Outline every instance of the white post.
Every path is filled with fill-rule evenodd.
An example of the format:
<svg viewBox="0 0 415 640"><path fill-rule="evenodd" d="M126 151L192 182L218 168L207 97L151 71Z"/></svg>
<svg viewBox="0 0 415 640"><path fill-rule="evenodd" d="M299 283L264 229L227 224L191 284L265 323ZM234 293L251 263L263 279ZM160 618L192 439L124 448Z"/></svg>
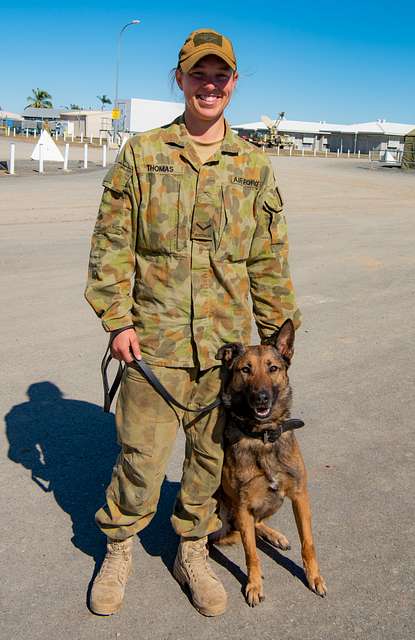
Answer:
<svg viewBox="0 0 415 640"><path fill-rule="evenodd" d="M302 151L302 156L306 155L305 154L305 151L303 146Z"/></svg>
<svg viewBox="0 0 415 640"><path fill-rule="evenodd" d="M292 156L293 145L292 147L292 145L290 146L289 155Z"/></svg>
<svg viewBox="0 0 415 640"><path fill-rule="evenodd" d="M63 169L64 171L68 171L69 150L69 143L67 143L65 144L64 155L64 164Z"/></svg>
<svg viewBox="0 0 415 640"><path fill-rule="evenodd" d="M105 143L102 148L102 166L105 168L107 165L107 146Z"/></svg>
<svg viewBox="0 0 415 640"><path fill-rule="evenodd" d="M325 154L326 159L328 156L328 150L326 147Z"/></svg>
<svg viewBox="0 0 415 640"><path fill-rule="evenodd" d="M56 128L55 133L55 140L58 140L58 131Z"/></svg>
<svg viewBox="0 0 415 640"><path fill-rule="evenodd" d="M36 129L33 129L33 135L35 139L36 137L36 133L37 133Z"/></svg>
<svg viewBox="0 0 415 640"><path fill-rule="evenodd" d="M314 156L315 158L317 154L317 150L315 147L314 149Z"/></svg>
<svg viewBox="0 0 415 640"><path fill-rule="evenodd" d="M340 155L340 151L341 150L337 149L337 157L341 156Z"/></svg>
<svg viewBox="0 0 415 640"><path fill-rule="evenodd" d="M348 154L348 158L350 158L350 149L348 149L347 156Z"/></svg>
<svg viewBox="0 0 415 640"><path fill-rule="evenodd" d="M369 149L368 156L369 161L371 161L371 152Z"/></svg>
<svg viewBox="0 0 415 640"><path fill-rule="evenodd" d="M16 135L16 129L14 126L13 131L13 137L17 136Z"/></svg>
<svg viewBox="0 0 415 640"><path fill-rule="evenodd" d="M26 138L28 138L29 132L28 128L26 128Z"/></svg>
<svg viewBox="0 0 415 640"><path fill-rule="evenodd" d="M7 130L7 136L10 136L10 128L8 125Z"/></svg>
<svg viewBox="0 0 415 640"><path fill-rule="evenodd" d="M15 143L11 143L10 146L10 153L9 172L12 175L16 174L15 173Z"/></svg>
<svg viewBox="0 0 415 640"><path fill-rule="evenodd" d="M91 145L93 141L93 137L91 134L90 136L90 143Z"/></svg>
<svg viewBox="0 0 415 640"><path fill-rule="evenodd" d="M99 145L102 146L102 134L100 131L99 141Z"/></svg>
<svg viewBox="0 0 415 640"><path fill-rule="evenodd" d="M358 150L358 158L360 159L361 152L362 151Z"/></svg>
<svg viewBox="0 0 415 640"><path fill-rule="evenodd" d="M72 131L71 138L72 144L74 141L74 134Z"/></svg>
<svg viewBox="0 0 415 640"><path fill-rule="evenodd" d="M39 144L39 173L44 173L43 156L43 144Z"/></svg>
<svg viewBox="0 0 415 640"><path fill-rule="evenodd" d="M88 145L86 142L84 145L84 151L83 168L86 169L87 169L88 163Z"/></svg>
<svg viewBox="0 0 415 640"><path fill-rule="evenodd" d="M80 140L81 144L83 144L84 136L83 132L81 132L80 136Z"/></svg>

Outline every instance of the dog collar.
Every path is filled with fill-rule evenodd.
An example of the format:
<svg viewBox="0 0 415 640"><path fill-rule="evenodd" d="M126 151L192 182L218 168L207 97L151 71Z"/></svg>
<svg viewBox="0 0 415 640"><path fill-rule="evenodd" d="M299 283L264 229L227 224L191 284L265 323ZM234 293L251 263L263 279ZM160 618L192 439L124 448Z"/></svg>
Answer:
<svg viewBox="0 0 415 640"><path fill-rule="evenodd" d="M267 429L257 432L253 432L245 429L243 425L239 424L237 428L245 435L249 437L262 440L264 444L276 442L283 433L292 430L300 428L304 426L304 423L301 419L290 418L285 420L276 427L278 428ZM231 416L236 419L242 424L247 421L231 411Z"/></svg>

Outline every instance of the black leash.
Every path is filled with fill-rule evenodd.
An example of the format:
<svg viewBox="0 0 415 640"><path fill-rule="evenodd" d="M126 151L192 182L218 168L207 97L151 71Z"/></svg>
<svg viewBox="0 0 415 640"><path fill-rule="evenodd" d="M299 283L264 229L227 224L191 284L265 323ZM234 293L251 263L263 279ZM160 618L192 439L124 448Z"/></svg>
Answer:
<svg viewBox="0 0 415 640"><path fill-rule="evenodd" d="M257 432L253 432L243 427L242 424L237 424L237 427L245 436L262 440L264 444L273 443L285 432L303 427L305 423L301 419L289 418L279 424L277 428L267 429ZM235 418L242 423L247 421L232 412L231 413L232 418Z"/></svg>
<svg viewBox="0 0 415 640"><path fill-rule="evenodd" d="M133 355L133 361L137 368L143 376L151 385L160 396L170 405L178 408L187 412L196 413L203 413L208 412L217 407L222 403L219 397L207 406L196 409L190 409L178 402L162 384L156 375L147 363L143 360L138 360ZM104 391L104 411L109 413L112 402L120 384L125 367L124 363L120 362L118 368L114 381L109 388L107 369L110 363L113 358L110 352L110 345L108 345L101 364L101 369Z"/></svg>

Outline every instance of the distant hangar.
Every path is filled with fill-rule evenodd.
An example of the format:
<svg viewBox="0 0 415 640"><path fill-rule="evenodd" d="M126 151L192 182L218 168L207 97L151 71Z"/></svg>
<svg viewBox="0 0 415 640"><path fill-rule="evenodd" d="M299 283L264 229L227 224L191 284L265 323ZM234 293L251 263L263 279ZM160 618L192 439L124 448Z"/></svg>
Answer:
<svg viewBox="0 0 415 640"><path fill-rule="evenodd" d="M291 140L294 149L303 150L329 151L334 152L338 150L342 153L360 153L366 154L370 151L403 151L404 137L414 128L415 124L390 123L383 119L371 122L351 124L333 124L322 121L318 122L312 122L283 119L278 123L278 132ZM241 135L248 137L253 134L261 132L267 133L268 128L262 121L239 124L233 124L231 128Z"/></svg>

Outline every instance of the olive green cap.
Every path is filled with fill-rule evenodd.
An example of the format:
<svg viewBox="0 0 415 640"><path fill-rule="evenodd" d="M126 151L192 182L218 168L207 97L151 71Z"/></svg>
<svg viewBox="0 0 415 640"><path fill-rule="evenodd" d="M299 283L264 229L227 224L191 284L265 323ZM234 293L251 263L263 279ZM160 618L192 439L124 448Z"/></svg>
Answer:
<svg viewBox="0 0 415 640"><path fill-rule="evenodd" d="M199 60L208 55L213 55L217 56L223 60L235 71L237 66L234 52L231 41L223 35L211 29L200 29L193 32L189 35L179 53L178 65L184 73L187 73Z"/></svg>

